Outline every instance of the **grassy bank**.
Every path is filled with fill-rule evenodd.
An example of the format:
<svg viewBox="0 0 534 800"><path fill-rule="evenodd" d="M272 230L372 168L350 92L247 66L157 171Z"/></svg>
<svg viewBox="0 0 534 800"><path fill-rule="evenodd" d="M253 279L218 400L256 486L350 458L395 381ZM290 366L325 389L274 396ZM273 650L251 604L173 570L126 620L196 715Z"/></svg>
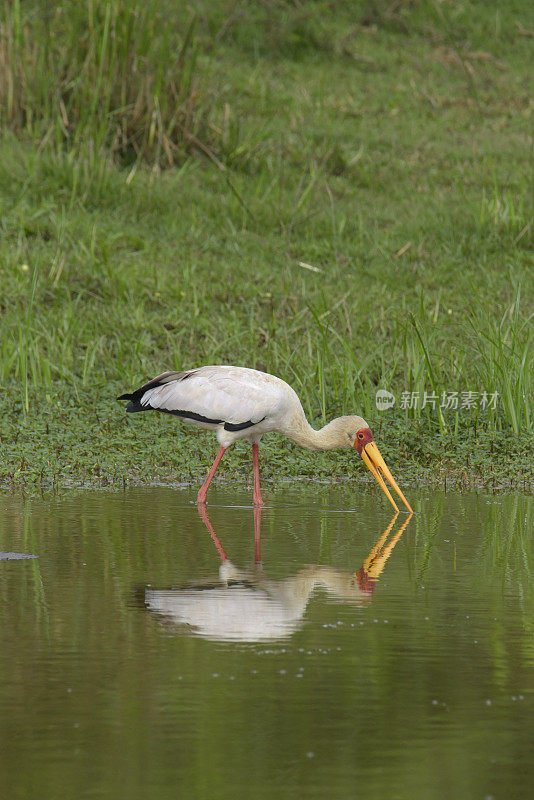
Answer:
<svg viewBox="0 0 534 800"><path fill-rule="evenodd" d="M290 381L316 427L335 414L359 412L369 421L392 468L406 478L530 486L534 459L532 406L533 312L531 147L528 52L532 42L525 3L360 3L347 10L346 4L220 3L177 13L172 4L94 3L91 25L75 3L44 25L38 3L4 8L1 68L10 91L2 95L0 348L2 481L21 483L107 482L200 479L216 442L157 414L127 417L113 398L160 371L209 363L236 363L269 370ZM265 441L265 476L341 477L355 473L348 453L311 456L273 438ZM398 398L395 407L379 413L374 402L377 387L391 391ZM248 459L230 456L226 476L249 475ZM417 392L417 408L401 408L402 392ZM459 408L439 408L451 392L459 392ZM461 408L465 392L477 392L472 408ZM495 408L485 407L484 396L496 396ZM421 408L424 392L438 400ZM75 58L73 42L84 40Z"/></svg>

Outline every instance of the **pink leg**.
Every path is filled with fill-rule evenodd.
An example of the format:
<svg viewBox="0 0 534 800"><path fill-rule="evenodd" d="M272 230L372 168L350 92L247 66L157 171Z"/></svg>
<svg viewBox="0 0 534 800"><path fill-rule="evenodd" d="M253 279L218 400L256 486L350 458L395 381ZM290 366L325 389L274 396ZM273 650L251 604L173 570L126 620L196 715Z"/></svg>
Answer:
<svg viewBox="0 0 534 800"><path fill-rule="evenodd" d="M264 504L261 496L260 487L259 464L259 447L257 443L252 443L253 459L253 477L254 481L253 498L253 506L263 506Z"/></svg>
<svg viewBox="0 0 534 800"><path fill-rule="evenodd" d="M261 514L262 510L260 506L255 506L253 510L254 521L255 541L255 565L260 568L261 565Z"/></svg>
<svg viewBox="0 0 534 800"><path fill-rule="evenodd" d="M225 451L225 447L221 447L216 457L208 474L206 479L202 485L198 493L197 498L197 504L206 504L207 492L208 488L214 476L218 466L220 462Z"/></svg>

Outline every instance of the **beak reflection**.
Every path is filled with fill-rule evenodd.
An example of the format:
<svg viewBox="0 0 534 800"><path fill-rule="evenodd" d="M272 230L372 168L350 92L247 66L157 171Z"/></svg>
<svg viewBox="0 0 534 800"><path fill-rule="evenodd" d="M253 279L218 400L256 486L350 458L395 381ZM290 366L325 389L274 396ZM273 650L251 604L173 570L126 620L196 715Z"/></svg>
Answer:
<svg viewBox="0 0 534 800"><path fill-rule="evenodd" d="M397 512L377 542L364 562L358 574L361 586L365 580L365 585L368 586L369 591L373 591L378 578L382 571L394 548L411 520L412 515L410 513L398 530L387 543L387 539L393 527L398 516Z"/></svg>

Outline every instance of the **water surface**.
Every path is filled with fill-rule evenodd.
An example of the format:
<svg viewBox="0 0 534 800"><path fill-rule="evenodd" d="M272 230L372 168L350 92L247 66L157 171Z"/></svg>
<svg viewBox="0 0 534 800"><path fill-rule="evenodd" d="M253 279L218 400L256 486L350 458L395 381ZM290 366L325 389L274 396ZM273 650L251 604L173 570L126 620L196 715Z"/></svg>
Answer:
<svg viewBox="0 0 534 800"><path fill-rule="evenodd" d="M199 515L192 492L155 488L114 493L77 491L38 499L4 496L0 504L0 552L38 555L37 559L0 560L0 797L17 798L336 798L531 798L534 784L534 599L532 574L533 508L531 496L411 491L417 515L393 518L379 494L328 487L266 494L269 507L254 516L247 492L212 489L208 515Z"/></svg>

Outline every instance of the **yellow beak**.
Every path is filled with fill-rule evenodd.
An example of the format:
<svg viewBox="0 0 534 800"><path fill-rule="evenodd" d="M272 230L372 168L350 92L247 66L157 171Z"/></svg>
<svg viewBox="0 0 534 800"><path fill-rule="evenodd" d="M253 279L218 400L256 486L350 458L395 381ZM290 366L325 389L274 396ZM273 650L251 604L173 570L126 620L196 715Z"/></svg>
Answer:
<svg viewBox="0 0 534 800"><path fill-rule="evenodd" d="M407 508L410 513L413 513L412 509L398 486L381 455L375 442L373 441L367 443L361 451L361 456L367 466L397 512L399 510L387 487L382 475L387 479Z"/></svg>

